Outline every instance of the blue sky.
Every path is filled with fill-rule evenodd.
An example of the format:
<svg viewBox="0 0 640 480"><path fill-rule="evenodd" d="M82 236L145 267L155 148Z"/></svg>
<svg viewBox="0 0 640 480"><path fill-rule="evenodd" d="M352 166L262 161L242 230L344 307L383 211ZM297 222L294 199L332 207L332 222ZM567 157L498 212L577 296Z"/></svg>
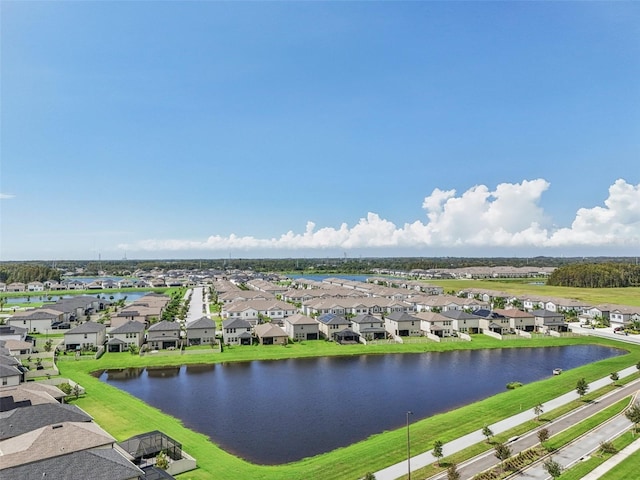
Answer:
<svg viewBox="0 0 640 480"><path fill-rule="evenodd" d="M0 259L179 258L377 256L413 255L424 256L638 255L640 241L640 2L21 2L4 0L1 5L1 96Z"/></svg>

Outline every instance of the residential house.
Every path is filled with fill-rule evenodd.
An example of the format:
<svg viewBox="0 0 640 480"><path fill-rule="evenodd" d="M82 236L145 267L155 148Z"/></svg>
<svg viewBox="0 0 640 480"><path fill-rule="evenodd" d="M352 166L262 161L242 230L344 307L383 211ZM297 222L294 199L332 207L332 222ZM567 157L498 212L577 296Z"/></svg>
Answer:
<svg viewBox="0 0 640 480"><path fill-rule="evenodd" d="M284 321L284 330L291 339L299 341L308 340L317 340L319 337L319 322L312 318L298 313L285 318Z"/></svg>
<svg viewBox="0 0 640 480"><path fill-rule="evenodd" d="M414 316L404 312L393 312L384 317L384 324L386 331L391 335L403 337L412 336L421 336L420 324L420 320Z"/></svg>
<svg viewBox="0 0 640 480"><path fill-rule="evenodd" d="M27 291L32 292L42 292L46 289L43 283L38 281L32 281L34 282L29 282L27 285Z"/></svg>
<svg viewBox="0 0 640 480"><path fill-rule="evenodd" d="M0 478L6 479L11 478L17 478L11 468L21 466L51 458L57 458L59 462L64 463L64 456L78 451L105 448L112 448L116 440L93 422L63 422L50 425L46 425L23 434L0 441ZM66 478L65 474L57 478ZM92 473L89 478L95 478ZM47 472L47 477L51 476Z"/></svg>
<svg viewBox="0 0 640 480"><path fill-rule="evenodd" d="M351 319L351 329L366 340L386 339L387 333L384 327L384 321L380 318L367 314L362 314L356 316Z"/></svg>
<svg viewBox="0 0 640 480"><path fill-rule="evenodd" d="M95 350L105 344L106 340L106 327L102 324L90 321L82 324L64 333L64 340L65 350L69 351L70 350Z"/></svg>
<svg viewBox="0 0 640 480"><path fill-rule="evenodd" d="M63 313L51 308L38 308L40 309L22 311L15 314L6 321L9 326L15 326L27 329L29 333L38 333L45 334L52 330L52 324L63 321L64 317Z"/></svg>
<svg viewBox="0 0 640 480"><path fill-rule="evenodd" d="M28 333L28 329L17 326L11 325L0 325L0 340L9 340L26 341Z"/></svg>
<svg viewBox="0 0 640 480"><path fill-rule="evenodd" d="M494 309L495 312L498 313L509 320L509 328L514 331L519 330L527 332L533 332L535 329L535 316L528 312L525 312L521 310L511 308L513 309Z"/></svg>
<svg viewBox="0 0 640 480"><path fill-rule="evenodd" d="M147 342L151 350L167 349L175 349L180 347L180 325L178 322L170 321L161 321L150 326L147 335Z"/></svg>
<svg viewBox="0 0 640 480"><path fill-rule="evenodd" d="M488 328L489 326L486 322L482 322L484 317L476 314L469 313L463 310L448 310L441 313L442 316L452 320L451 325L454 331L455 331L467 334L480 334L483 328Z"/></svg>
<svg viewBox="0 0 640 480"><path fill-rule="evenodd" d="M503 335L511 333L510 324L509 319L497 312L487 309L480 309L473 312L473 316L481 318L479 323L482 333L491 332Z"/></svg>
<svg viewBox="0 0 640 480"><path fill-rule="evenodd" d="M20 384L23 378L23 373L17 365L12 365L5 363L0 363L0 386L5 387L9 387L16 386ZM2 458L0 455L0 465L2 462Z"/></svg>
<svg viewBox="0 0 640 480"><path fill-rule="evenodd" d="M531 314L535 317L536 332L547 333L552 330L558 332L565 332L569 329L562 314L542 309L532 310Z"/></svg>
<svg viewBox="0 0 640 480"><path fill-rule="evenodd" d="M249 321L239 318L231 318L229 319L223 320L222 326L223 338L223 343L227 345L252 345L252 333L251 335L252 326Z"/></svg>
<svg viewBox="0 0 640 480"><path fill-rule="evenodd" d="M317 318L319 326L319 332L325 339L333 339L334 335L344 330L350 329L351 322L341 315L338 315L331 313L318 316Z"/></svg>
<svg viewBox="0 0 640 480"><path fill-rule="evenodd" d="M191 345L214 344L216 339L216 324L212 319L203 316L199 319L189 322L186 326L186 337L187 345Z"/></svg>
<svg viewBox="0 0 640 480"><path fill-rule="evenodd" d="M145 338L145 324L135 321L129 321L116 328L112 328L109 333L109 339L107 343L107 348L109 352L120 352L127 351L132 345L137 348L139 348L143 345Z"/></svg>
<svg viewBox="0 0 640 480"><path fill-rule="evenodd" d="M1 441L21 435L45 426L65 422L91 422L93 418L75 405L62 404L55 402L26 406L9 410L0 418L0 441Z"/></svg>
<svg viewBox="0 0 640 480"><path fill-rule="evenodd" d="M134 284L132 280L127 278L119 279L116 283L118 288L130 288L134 287Z"/></svg>
<svg viewBox="0 0 640 480"><path fill-rule="evenodd" d="M252 300L233 302L230 305L223 305L221 315L225 318L241 318L248 321L254 325L263 321L281 321L288 316L295 314L297 310L295 306L280 300Z"/></svg>
<svg viewBox="0 0 640 480"><path fill-rule="evenodd" d="M640 321L640 307L624 306L618 306L610 311L609 316L610 326L616 328L625 328L630 326L632 322Z"/></svg>
<svg viewBox="0 0 640 480"><path fill-rule="evenodd" d="M288 334L280 327L271 323L265 323L254 326L254 333L261 345L286 345L288 342Z"/></svg>
<svg viewBox="0 0 640 480"><path fill-rule="evenodd" d="M5 412L14 408L45 403L61 403L64 401L65 393L55 386L37 382L28 382L13 386L0 388L0 411Z"/></svg>
<svg viewBox="0 0 640 480"><path fill-rule="evenodd" d="M423 311L417 313L415 316L421 320L421 330L428 334L435 335L439 337L449 337L455 335L453 327L453 318L445 317L443 314L430 311Z"/></svg>
<svg viewBox="0 0 640 480"><path fill-rule="evenodd" d="M6 291L9 292L22 292L26 291L26 286L24 283L20 282L15 282L11 283L6 286Z"/></svg>

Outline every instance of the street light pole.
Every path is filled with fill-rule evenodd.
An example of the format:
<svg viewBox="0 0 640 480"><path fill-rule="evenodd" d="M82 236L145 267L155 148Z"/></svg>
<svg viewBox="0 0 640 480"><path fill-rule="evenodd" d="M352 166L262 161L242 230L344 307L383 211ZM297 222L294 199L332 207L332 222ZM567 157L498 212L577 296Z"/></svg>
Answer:
<svg viewBox="0 0 640 480"><path fill-rule="evenodd" d="M409 416L413 414L413 412L411 411L407 411L406 414L406 418L407 440L407 456L408 476L408 480L411 480L411 472L410 457L411 459L410 450L410 437L409 420Z"/></svg>

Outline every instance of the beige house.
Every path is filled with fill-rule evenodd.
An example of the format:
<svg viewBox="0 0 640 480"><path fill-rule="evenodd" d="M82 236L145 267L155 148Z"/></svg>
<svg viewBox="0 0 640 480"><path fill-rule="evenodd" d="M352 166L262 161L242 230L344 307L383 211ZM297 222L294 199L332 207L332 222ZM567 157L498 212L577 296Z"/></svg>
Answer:
<svg viewBox="0 0 640 480"><path fill-rule="evenodd" d="M288 334L280 327L270 323L255 325L254 333L261 345L286 345L288 342Z"/></svg>
<svg viewBox="0 0 640 480"><path fill-rule="evenodd" d="M6 321L8 325L19 327L27 329L29 333L40 333L45 334L52 330L52 324L55 322L61 322L64 320L64 316L63 312L57 310L46 308L39 308L41 309L30 310L19 312L15 314Z"/></svg>
<svg viewBox="0 0 640 480"><path fill-rule="evenodd" d="M82 324L68 331L64 335L64 340L65 350L94 350L105 344L106 340L106 327L102 324L90 321Z"/></svg>
<svg viewBox="0 0 640 480"><path fill-rule="evenodd" d="M298 313L284 319L284 330L291 339L299 341L308 340L315 340L319 339L319 322L312 318Z"/></svg>

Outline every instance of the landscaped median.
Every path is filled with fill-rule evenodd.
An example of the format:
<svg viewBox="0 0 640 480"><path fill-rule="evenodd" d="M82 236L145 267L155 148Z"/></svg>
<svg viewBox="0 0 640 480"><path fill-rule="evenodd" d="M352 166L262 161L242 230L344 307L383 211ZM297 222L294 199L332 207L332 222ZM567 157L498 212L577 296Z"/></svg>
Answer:
<svg viewBox="0 0 640 480"><path fill-rule="evenodd" d="M199 469L180 475L180 479L299 479L303 478L350 479L361 478L367 471L376 471L406 458L406 432L403 428L393 431L380 433L353 445L286 465L274 466L262 466L251 464L217 447L205 436L185 428L179 420L163 413L130 395L100 381L90 372L116 368L281 359L301 357L422 352L461 349L536 347L585 344L596 344L624 348L629 354L604 360L566 372L561 375L501 393L483 401L418 421L411 425L413 454L431 450L435 440L446 442L480 429L487 423L493 423L575 389L577 380L581 378L591 381L640 362L640 346L622 344L611 340L589 337L502 341L479 335L474 337L472 342L369 346L359 345L342 346L324 341L303 342L285 347L261 346L228 348L222 353L206 353L172 357L133 356L127 353L105 355L97 361L60 362L61 375L80 383L86 390L86 394L74 401L94 417L96 422L121 441L133 435L157 429L181 442L185 451L196 458ZM205 398L202 405L203 416L217 405L207 405Z"/></svg>

